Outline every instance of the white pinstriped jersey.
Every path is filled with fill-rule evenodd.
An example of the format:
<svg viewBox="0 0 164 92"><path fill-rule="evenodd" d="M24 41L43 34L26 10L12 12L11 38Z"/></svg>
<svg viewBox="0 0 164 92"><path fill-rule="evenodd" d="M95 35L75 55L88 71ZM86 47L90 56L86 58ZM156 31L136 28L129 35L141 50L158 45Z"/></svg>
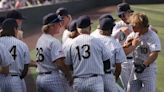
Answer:
<svg viewBox="0 0 164 92"><path fill-rule="evenodd" d="M69 37L70 32L66 29L67 30L64 30L62 37L62 43L66 43L65 42Z"/></svg>
<svg viewBox="0 0 164 92"><path fill-rule="evenodd" d="M12 57L8 51L9 50L5 49L6 47L0 43L0 67L4 67L9 65L13 62L14 62L13 58Z"/></svg>
<svg viewBox="0 0 164 92"><path fill-rule="evenodd" d="M64 55L64 51L63 53L61 42L59 40L48 34L42 34L40 38L38 40L36 46L37 53L36 57L37 63L38 68L37 66L37 72L45 72L54 71L58 71L57 65L56 67L54 64L53 64L55 60L61 58L61 57L65 57Z"/></svg>
<svg viewBox="0 0 164 92"><path fill-rule="evenodd" d="M90 34L90 35L94 37L100 36L100 32L99 34L100 30L101 29L97 29Z"/></svg>
<svg viewBox="0 0 164 92"><path fill-rule="evenodd" d="M105 45L103 43L102 44L100 40L90 36L91 35L83 34L73 39L73 41L71 45L71 48L68 50L67 55L66 64L71 65L73 65L73 75L76 76L84 76L84 77L88 75L95 74L100 74L100 75L104 74L103 66L103 62L111 57L111 53L107 52L106 49Z"/></svg>
<svg viewBox="0 0 164 92"><path fill-rule="evenodd" d="M135 62L138 63L143 63L148 57L151 52L155 51L159 51L161 50L161 46L160 41L158 36L155 32L150 29L149 28L148 32L147 32L139 37L141 41L141 44L138 46L136 48L133 52L134 52L133 54ZM135 38L138 33L133 32L128 36L127 40L133 38ZM155 61L151 66L153 65L154 67Z"/></svg>
<svg viewBox="0 0 164 92"><path fill-rule="evenodd" d="M123 32L119 30L123 27L128 27L129 31L128 29L129 33L133 31L132 27L129 25L125 23L121 20L121 21L116 22L116 24L113 29L112 34L112 35L115 39L121 43L121 45L123 45L128 35L127 35Z"/></svg>
<svg viewBox="0 0 164 92"><path fill-rule="evenodd" d="M71 45L73 41L73 39L71 38L67 38L67 40L63 43L62 47L64 51L65 55L65 57L68 50L69 50ZM66 59L67 59L67 58L66 57Z"/></svg>
<svg viewBox="0 0 164 92"><path fill-rule="evenodd" d="M93 37L98 38L108 47L108 50L113 54L112 57L113 61L112 59L113 62L112 62L115 66L115 63L121 63L125 61L126 61L126 56L122 47L119 42L116 41L113 37L101 35L97 35Z"/></svg>
<svg viewBox="0 0 164 92"><path fill-rule="evenodd" d="M28 47L24 42L14 37L10 36L11 37L6 36L4 37L0 37L0 43L4 44L7 50L10 51L11 55L12 55L15 62L13 62L9 68L11 69L9 70L11 74L12 73L21 74L21 72L22 72L24 68L24 64L29 64L30 62L30 55Z"/></svg>

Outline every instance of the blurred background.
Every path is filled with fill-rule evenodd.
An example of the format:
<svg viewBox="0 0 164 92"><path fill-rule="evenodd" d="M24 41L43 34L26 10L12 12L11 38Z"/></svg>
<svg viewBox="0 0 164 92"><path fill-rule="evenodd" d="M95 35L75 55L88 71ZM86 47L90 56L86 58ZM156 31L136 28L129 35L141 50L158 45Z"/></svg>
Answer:
<svg viewBox="0 0 164 92"><path fill-rule="evenodd" d="M76 0L0 0L0 10L15 9L16 8L17 9L30 7L37 6L48 5L52 4L56 4L65 2L69 2L72 1L70 2L74 1L78 1Z"/></svg>

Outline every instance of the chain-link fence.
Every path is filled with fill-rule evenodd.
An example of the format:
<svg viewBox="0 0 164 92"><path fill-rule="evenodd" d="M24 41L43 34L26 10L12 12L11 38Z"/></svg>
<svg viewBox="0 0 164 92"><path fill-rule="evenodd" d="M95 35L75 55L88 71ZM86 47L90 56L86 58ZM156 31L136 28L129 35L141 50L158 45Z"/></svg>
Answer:
<svg viewBox="0 0 164 92"><path fill-rule="evenodd" d="M23 8L36 6L47 5L60 3L69 2L76 1L80 1L78 0L0 0L0 10L15 9L15 8L18 9Z"/></svg>

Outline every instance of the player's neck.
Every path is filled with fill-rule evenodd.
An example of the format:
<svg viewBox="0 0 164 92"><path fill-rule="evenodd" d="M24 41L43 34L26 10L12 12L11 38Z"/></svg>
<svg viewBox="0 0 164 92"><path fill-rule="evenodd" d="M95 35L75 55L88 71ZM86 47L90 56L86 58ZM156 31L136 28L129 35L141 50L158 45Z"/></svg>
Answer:
<svg viewBox="0 0 164 92"><path fill-rule="evenodd" d="M91 31L79 31L80 36L82 34L88 34L89 36L90 32Z"/></svg>
<svg viewBox="0 0 164 92"><path fill-rule="evenodd" d="M139 35L143 35L148 32L148 28L145 28L141 30L139 34Z"/></svg>

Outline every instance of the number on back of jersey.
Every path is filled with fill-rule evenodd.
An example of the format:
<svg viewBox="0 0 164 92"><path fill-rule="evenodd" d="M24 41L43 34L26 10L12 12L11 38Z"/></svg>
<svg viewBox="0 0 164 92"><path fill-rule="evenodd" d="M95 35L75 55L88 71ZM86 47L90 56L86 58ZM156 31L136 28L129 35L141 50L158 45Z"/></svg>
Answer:
<svg viewBox="0 0 164 92"><path fill-rule="evenodd" d="M13 48L10 49L10 52L14 60L16 60L17 54L16 55L17 50L16 52L16 46L15 45L11 47Z"/></svg>
<svg viewBox="0 0 164 92"><path fill-rule="evenodd" d="M86 44L86 45L81 46L77 46L76 48L78 56L79 62L82 58L85 59L86 59L90 57L90 46ZM81 51L82 51L82 52L81 53ZM84 51L84 52L83 53L83 51Z"/></svg>
<svg viewBox="0 0 164 92"><path fill-rule="evenodd" d="M37 52L36 56L37 60L35 61L40 62L44 61L43 49L41 48L36 48Z"/></svg>

